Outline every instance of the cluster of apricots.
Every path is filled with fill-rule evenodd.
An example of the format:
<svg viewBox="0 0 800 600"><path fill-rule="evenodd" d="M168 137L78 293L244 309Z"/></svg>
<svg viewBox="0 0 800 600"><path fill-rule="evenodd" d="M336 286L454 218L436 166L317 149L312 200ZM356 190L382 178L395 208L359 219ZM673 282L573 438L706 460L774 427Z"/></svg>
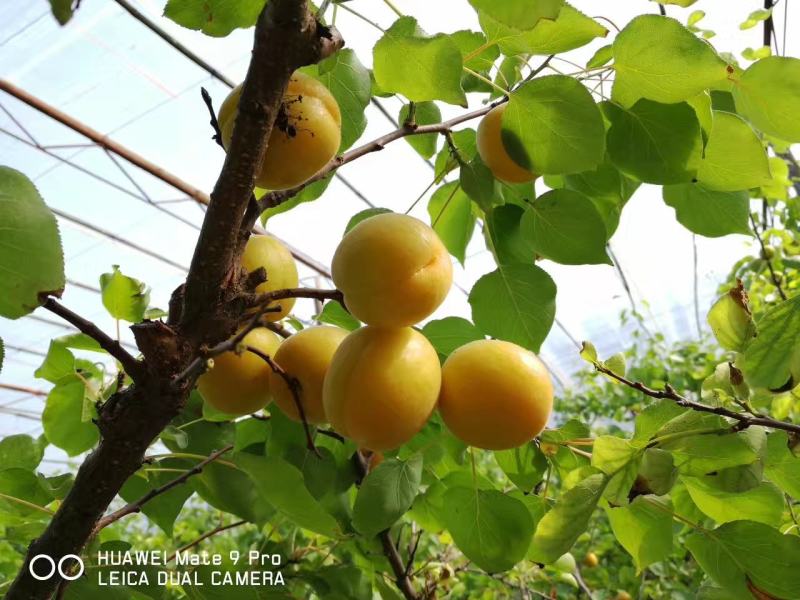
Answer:
<svg viewBox="0 0 800 600"><path fill-rule="evenodd" d="M284 341L263 326L246 334L241 345L270 356L288 378L278 372L257 354L239 349L216 357L211 368L199 378L198 387L205 400L222 413L241 415L261 410L272 400L289 417L299 422L298 400L309 424L328 424L361 447L377 452L397 448L419 433L437 407L446 427L468 445L494 450L509 449L530 441L544 429L552 408L553 388L547 371L535 354L515 344L497 340L477 340L459 347L441 364L436 349L414 325L429 317L443 302L452 284L452 264L447 250L433 229L414 217L393 213L370 216L348 231L334 253L331 278L342 293L347 310L366 325L351 332L330 325L304 328ZM309 76L295 74L289 84L283 110L295 124L292 132L275 127L257 184L273 188L294 186L312 176L330 160L338 149L340 118L336 102L324 86ZM263 266L269 278L257 291L261 292L298 286L298 272L289 250L271 236L251 236L244 251L241 265L248 272ZM495 109L483 120L477 142L486 163L507 181L534 176L517 165L518 173L507 169L507 154L495 165L487 158L503 150L500 140L500 110ZM229 142L238 100L238 89L223 103L219 120L225 144ZM275 303L280 310L264 315L270 322L284 318L292 309L294 298ZM291 389L286 379L297 382Z"/></svg>

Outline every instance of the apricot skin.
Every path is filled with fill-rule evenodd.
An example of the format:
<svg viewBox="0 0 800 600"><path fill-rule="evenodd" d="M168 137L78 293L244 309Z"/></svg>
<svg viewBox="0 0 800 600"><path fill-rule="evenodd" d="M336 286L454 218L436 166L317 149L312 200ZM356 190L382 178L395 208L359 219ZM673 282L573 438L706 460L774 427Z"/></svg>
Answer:
<svg viewBox="0 0 800 600"><path fill-rule="evenodd" d="M485 449L500 450L515 448L533 439L546 426L553 404L553 387L548 373L536 355L512 343L496 340L481 340L468 343L454 351L445 362L442 369L442 388L439 401L439 411L445 423L454 434L467 444Z"/></svg>
<svg viewBox="0 0 800 600"><path fill-rule="evenodd" d="M251 352L245 351L238 355L233 351L229 351L214 358L214 366L198 379L198 390L206 402L218 410L232 415L244 415L258 411L268 404L272 397L270 391L270 378L271 368L262 358ZM266 328L257 328L247 334L241 344L251 346L270 356L274 355L280 343L280 338Z"/></svg>
<svg viewBox="0 0 800 600"><path fill-rule="evenodd" d="M331 326L320 326L301 330L283 342L274 356L274 360L290 377L294 377L300 383L299 396L307 422L314 424L322 424L327 422L322 401L323 382L336 349L349 333L345 329ZM286 381L280 374L272 372L270 376L270 387L275 402L288 417L296 421L301 421L294 397Z"/></svg>
<svg viewBox="0 0 800 600"><path fill-rule="evenodd" d="M505 148L501 137L502 117L507 105L502 103L486 114L479 125L477 132L477 146L480 157L496 178L511 183L526 183L534 180L537 176L514 161Z"/></svg>
<svg viewBox="0 0 800 600"><path fill-rule="evenodd" d="M324 383L323 400L326 416L336 431L352 440L360 447L375 451L383 451L398 447L409 440L420 431L434 410L441 383L441 369L436 351L422 334L410 328L379 328L367 326L353 332L341 344L335 354Z"/></svg>
<svg viewBox="0 0 800 600"><path fill-rule="evenodd" d="M301 72L295 72L289 81L283 101L283 110L274 125L262 165L256 177L256 186L273 190L287 189L307 181L336 155L341 141L341 116L338 104L329 90L319 81ZM242 89L240 85L233 89L220 107L218 120L222 134L223 147L229 148Z"/></svg>
<svg viewBox="0 0 800 600"><path fill-rule="evenodd" d="M256 291L262 293L289 288L296 288L299 284L297 267L291 252L276 238L266 235L252 235L247 242L240 262L247 272L251 272L263 266L267 274L267 281L257 286ZM262 316L266 321L277 321L283 318L291 311L295 302L294 297L273 302L272 305L280 306L280 312L267 312Z"/></svg>
<svg viewBox="0 0 800 600"><path fill-rule="evenodd" d="M370 325L389 327L402 327L414 324L426 318L443 302L452 284L452 265L446 248L432 228L415 218L395 213L385 213L368 218L357 225L343 237L334 255L332 263L332 275L337 288L342 291L347 308L357 318Z"/></svg>

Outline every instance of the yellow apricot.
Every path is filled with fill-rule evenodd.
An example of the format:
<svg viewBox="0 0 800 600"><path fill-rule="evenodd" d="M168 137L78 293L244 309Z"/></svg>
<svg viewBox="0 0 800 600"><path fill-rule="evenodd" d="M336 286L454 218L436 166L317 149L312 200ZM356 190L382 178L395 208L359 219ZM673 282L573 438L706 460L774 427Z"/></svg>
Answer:
<svg viewBox="0 0 800 600"><path fill-rule="evenodd" d="M240 262L247 272L251 272L263 266L267 274L267 281L257 286L256 291L261 293L290 288L296 288L299 284L297 267L291 252L277 239L268 235L252 235L246 245ZM285 317L291 310L295 303L294 297L273 302L273 306L280 306L280 312L268 312L264 314L264 319L270 321L277 321Z"/></svg>
<svg viewBox="0 0 800 600"><path fill-rule="evenodd" d="M433 229L416 218L394 213L385 213L368 218L357 225L344 236L334 255L332 263L332 278L338 289L343 293L346 306L355 317L368 324L377 326L400 327L412 325L429 316L444 300L452 284L452 266L447 250Z"/></svg>
<svg viewBox="0 0 800 600"><path fill-rule="evenodd" d="M442 369L442 388L439 400L439 411L447 427L465 443L484 449L499 450L514 448L531 440L542 431L550 415L553 401L553 389L549 374L535 354L515 344L497 340L479 340L467 344L454 351L446 360Z"/></svg>
<svg viewBox="0 0 800 600"><path fill-rule="evenodd" d="M213 367L199 378L197 387L204 400L216 409L225 413L236 415L250 414L259 410L268 404L271 399L270 388L270 378L271 368L262 358L251 352L245 351L237 355L233 350L213 358ZM271 357L279 347L280 338L266 328L257 328L247 334L242 341L243 345L251 346Z"/></svg>
<svg viewBox="0 0 800 600"><path fill-rule="evenodd" d="M537 175L521 166L509 155L503 143L501 135L502 123L502 116L508 104L501 104L486 114L479 124L477 132L477 146L480 157L496 178L511 183L523 183L533 181Z"/></svg>
<svg viewBox="0 0 800 600"><path fill-rule="evenodd" d="M256 178L256 184L260 187L275 190L291 188L308 180L331 160L339 149L341 138L341 116L338 104L332 94L321 82L301 72L294 72L288 84L281 110L274 125L263 162ZM233 89L220 107L218 120L222 134L223 145L227 149L230 144L242 89L241 84Z"/></svg>
<svg viewBox="0 0 800 600"><path fill-rule="evenodd" d="M594 552L589 552L584 558L584 565L589 568L593 568L599 565L599 559Z"/></svg>
<svg viewBox="0 0 800 600"><path fill-rule="evenodd" d="M441 383L441 369L436 351L422 334L411 328L379 328L367 326L359 329L347 336L334 355L323 387L323 403L327 418L336 431L354 441L358 446L375 451L388 450L402 445L420 431L434 410Z"/></svg>
<svg viewBox="0 0 800 600"><path fill-rule="evenodd" d="M275 362L291 377L295 378L299 384L299 399L302 405L306 419L309 423L320 424L327 422L322 401L323 382L336 349L349 333L345 329L331 326L320 326L301 330L283 342L274 356ZM273 372L270 377L270 386L275 402L287 416L296 421L301 421L294 397L286 381L280 374Z"/></svg>

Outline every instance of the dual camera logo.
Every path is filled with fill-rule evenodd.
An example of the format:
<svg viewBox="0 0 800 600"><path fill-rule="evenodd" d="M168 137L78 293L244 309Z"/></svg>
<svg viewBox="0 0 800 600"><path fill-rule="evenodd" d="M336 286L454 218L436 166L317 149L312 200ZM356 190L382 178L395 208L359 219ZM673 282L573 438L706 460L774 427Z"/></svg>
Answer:
<svg viewBox="0 0 800 600"><path fill-rule="evenodd" d="M66 580L71 581L78 579L84 572L84 564L81 558L74 554L68 554L64 556L57 562L51 557L45 554L38 554L32 558L29 564L29 573L36 579L42 581L51 579L57 571L60 577ZM76 573L70 573L70 560L76 561L79 568ZM37 563L45 563L49 566L40 565L36 568Z"/></svg>

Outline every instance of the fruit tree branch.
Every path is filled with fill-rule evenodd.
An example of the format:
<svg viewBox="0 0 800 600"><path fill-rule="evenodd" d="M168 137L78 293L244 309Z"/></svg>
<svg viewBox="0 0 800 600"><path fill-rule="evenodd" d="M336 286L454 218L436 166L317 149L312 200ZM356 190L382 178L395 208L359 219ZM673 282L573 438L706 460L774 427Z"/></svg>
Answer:
<svg viewBox="0 0 800 600"><path fill-rule="evenodd" d="M383 150L386 145L397 140L408 136L447 132L457 125L485 115L491 110L497 106L508 101L506 96L484 107L458 116L443 122L425 125L418 125L411 123L402 124L399 128L334 158L330 162L307 181L290 189L271 192L262 197L259 203L260 212L279 205L293 197L309 185L324 178L344 165L371 153Z"/></svg>
<svg viewBox="0 0 800 600"><path fill-rule="evenodd" d="M344 44L337 32L319 24L309 11L306 0L274 0L266 4L257 22L253 54L243 87L232 137L221 172L214 187L187 278L182 313L182 325L187 326L197 323L209 307L218 303L236 262L240 228L254 187L257 169L263 161L268 139L280 108L289 78L298 67L314 63L338 50Z"/></svg>
<svg viewBox="0 0 800 600"><path fill-rule="evenodd" d="M191 542L181 547L173 553L167 558L166 562L172 562L178 554L186 551L198 545L205 540L225 531L241 526L249 522L245 520L241 520L228 524L219 526L210 531L208 531Z"/></svg>
<svg viewBox="0 0 800 600"><path fill-rule="evenodd" d="M606 375L627 386L655 399L665 399L673 401L679 406L700 412L710 413L729 418L737 421L736 429L741 430L753 426L762 426L800 434L800 425L779 420L764 416L749 415L722 407L711 406L688 399L680 394L667 383L664 390L657 390L649 387L640 382L629 380L595 361L594 366L597 371Z"/></svg>
<svg viewBox="0 0 800 600"><path fill-rule="evenodd" d="M130 514L137 513L141 511L144 504L156 497L184 483L191 477L195 475L200 474L207 465L213 462L232 449L233 445L229 445L211 454L211 455L178 477L163 485L150 491L146 494L137 500L129 503L120 509L100 519L95 526L94 531L95 534L106 527Z"/></svg>
<svg viewBox="0 0 800 600"><path fill-rule="evenodd" d="M781 298L784 301L788 300L782 288L780 280L774 269L771 259L770 259L763 239L754 218L752 214L750 214L750 220L753 232L759 244L761 251L761 256L766 263L771 277L772 282ZM766 229L766 223L764 225Z"/></svg>
<svg viewBox="0 0 800 600"><path fill-rule="evenodd" d="M410 577L394 542L391 538L389 528L378 534L385 555L390 565L395 576L395 582L398 588L403 594L406 600L420 600L420 597L414 588ZM356 467L359 485L368 472L367 464L361 452L357 450L353 456L353 461Z"/></svg>
<svg viewBox="0 0 800 600"><path fill-rule="evenodd" d="M94 340L106 351L118 361L134 382L142 376L144 369L142 363L137 360L122 347L119 342L113 339L96 326L93 322L89 321L70 310L49 296L42 306L60 317L74 326L80 331Z"/></svg>

